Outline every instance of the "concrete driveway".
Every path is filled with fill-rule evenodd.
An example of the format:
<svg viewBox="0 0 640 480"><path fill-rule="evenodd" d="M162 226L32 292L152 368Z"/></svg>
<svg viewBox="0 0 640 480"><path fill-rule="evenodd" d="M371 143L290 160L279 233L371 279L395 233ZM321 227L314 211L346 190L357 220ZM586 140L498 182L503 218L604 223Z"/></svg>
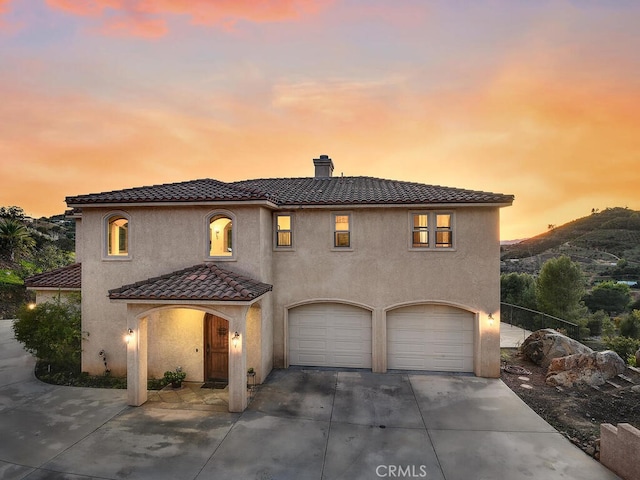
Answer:
<svg viewBox="0 0 640 480"><path fill-rule="evenodd" d="M395 374L307 369L274 370L243 414L233 414L148 404L138 408L126 406L124 391L53 386L41 383L33 377L33 360L12 338L11 321L0 321L0 479L171 479L341 479L420 478L431 480L478 480L559 479L606 480L619 478L567 441L524 404L501 381L465 376L414 374Z"/></svg>

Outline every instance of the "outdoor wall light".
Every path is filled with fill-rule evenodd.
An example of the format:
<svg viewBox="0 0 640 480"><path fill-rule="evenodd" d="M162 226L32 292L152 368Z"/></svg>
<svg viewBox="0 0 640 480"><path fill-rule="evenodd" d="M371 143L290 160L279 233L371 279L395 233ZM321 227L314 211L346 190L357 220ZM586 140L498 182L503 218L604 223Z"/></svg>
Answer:
<svg viewBox="0 0 640 480"><path fill-rule="evenodd" d="M133 335L134 331L130 328L129 327L125 336L125 341L128 345L133 337Z"/></svg>
<svg viewBox="0 0 640 480"><path fill-rule="evenodd" d="M28 309L31 310L35 309L36 308L36 304L32 302L28 304Z"/></svg>
<svg viewBox="0 0 640 480"><path fill-rule="evenodd" d="M494 324L494 319L492 313L489 313L488 318L489 324L492 328Z"/></svg>
<svg viewBox="0 0 640 480"><path fill-rule="evenodd" d="M232 339L232 343L235 349L236 348L237 348L240 337L239 333L236 331L233 336Z"/></svg>

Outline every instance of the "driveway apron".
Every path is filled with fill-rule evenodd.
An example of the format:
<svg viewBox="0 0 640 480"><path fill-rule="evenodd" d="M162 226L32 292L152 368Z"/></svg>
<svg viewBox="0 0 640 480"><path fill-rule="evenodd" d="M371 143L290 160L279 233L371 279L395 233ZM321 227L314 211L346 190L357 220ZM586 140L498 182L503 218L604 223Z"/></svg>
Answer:
<svg viewBox="0 0 640 480"><path fill-rule="evenodd" d="M165 479L169 480L252 479L311 479L315 480L397 478L421 478L431 480L517 480L546 479L613 480L619 478L579 450L532 411L499 379L408 372L380 374L368 372L294 367L286 370L274 370L256 393L246 412L240 414L212 411L187 402L169 405L151 401L141 407L127 407L125 391L54 386L41 383L33 375L33 360L12 337L11 321L0 320L0 478L10 480Z"/></svg>

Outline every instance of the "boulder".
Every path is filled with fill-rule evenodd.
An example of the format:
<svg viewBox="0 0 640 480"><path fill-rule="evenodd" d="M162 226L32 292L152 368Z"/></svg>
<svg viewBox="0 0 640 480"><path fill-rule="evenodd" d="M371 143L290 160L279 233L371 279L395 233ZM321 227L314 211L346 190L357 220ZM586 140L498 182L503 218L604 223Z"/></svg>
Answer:
<svg viewBox="0 0 640 480"><path fill-rule="evenodd" d="M521 352L536 364L544 367L548 367L553 359L570 355L582 353L592 353L593 350L577 341L566 336L552 329L544 329L533 332L524 342L521 347Z"/></svg>
<svg viewBox="0 0 640 480"><path fill-rule="evenodd" d="M609 379L614 377L622 373L626 370L626 364L618 354L610 350L600 352L594 352L583 354L576 354L553 359L550 363L546 379L546 383L550 385L570 387L581 384L596 385L602 385Z"/></svg>

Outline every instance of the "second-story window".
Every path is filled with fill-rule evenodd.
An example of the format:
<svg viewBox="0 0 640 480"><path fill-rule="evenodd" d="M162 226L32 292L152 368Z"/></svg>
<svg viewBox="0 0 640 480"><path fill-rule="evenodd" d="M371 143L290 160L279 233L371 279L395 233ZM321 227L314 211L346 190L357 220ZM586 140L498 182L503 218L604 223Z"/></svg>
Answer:
<svg viewBox="0 0 640 480"><path fill-rule="evenodd" d="M107 255L111 257L125 257L129 255L129 220L123 215L116 214L109 217L107 221Z"/></svg>
<svg viewBox="0 0 640 480"><path fill-rule="evenodd" d="M410 247L417 250L454 249L454 222L453 213L445 212L423 211L410 213L411 242Z"/></svg>
<svg viewBox="0 0 640 480"><path fill-rule="evenodd" d="M436 240L435 244L436 248L451 248L453 245L452 216L452 215L448 213L444 214L438 213L436 216Z"/></svg>
<svg viewBox="0 0 640 480"><path fill-rule="evenodd" d="M413 237L412 244L414 248L429 248L429 239L428 218L428 214L418 213L412 214L413 220L413 229L412 233Z"/></svg>
<svg viewBox="0 0 640 480"><path fill-rule="evenodd" d="M293 245L293 219L291 214L276 214L276 247L281 248L291 248Z"/></svg>
<svg viewBox="0 0 640 480"><path fill-rule="evenodd" d="M209 219L209 239L210 241L209 256L214 257L231 257L233 254L233 222L230 217L222 214L214 215Z"/></svg>
<svg viewBox="0 0 640 480"><path fill-rule="evenodd" d="M350 235L351 231L351 215L346 213L342 213L338 214L333 214L334 232L334 248L347 248L351 247L351 239Z"/></svg>

